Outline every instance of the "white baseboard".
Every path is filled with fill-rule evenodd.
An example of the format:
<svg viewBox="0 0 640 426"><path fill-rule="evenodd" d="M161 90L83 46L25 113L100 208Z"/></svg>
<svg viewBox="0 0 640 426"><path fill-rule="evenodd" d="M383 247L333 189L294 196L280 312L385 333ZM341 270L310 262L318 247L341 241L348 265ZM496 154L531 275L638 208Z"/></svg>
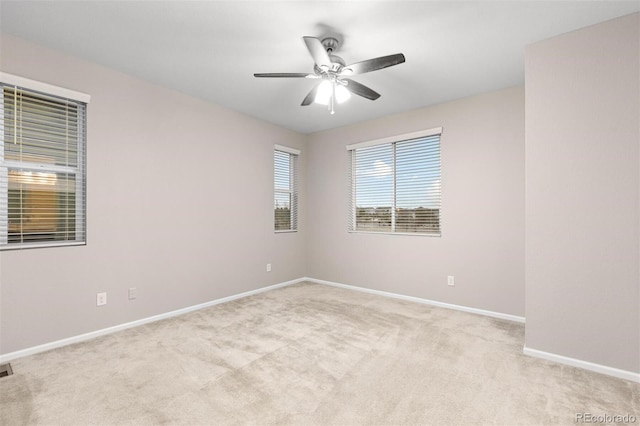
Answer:
<svg viewBox="0 0 640 426"><path fill-rule="evenodd" d="M307 277L303 279L306 281L352 290L403 300L467 312L523 323L525 323L525 318L518 316L462 306L393 293L349 285ZM640 383L640 373L636 373L607 366L576 359L528 348L525 346L523 350L524 354L535 357L572 366L627 380Z"/></svg>
<svg viewBox="0 0 640 426"><path fill-rule="evenodd" d="M306 281L388 297L424 304L467 312L524 323L526 318L517 316L478 309L424 299L393 293L359 287L307 277L304 277L222 298L196 305L126 323L63 339L24 349L0 355L0 364L19 358L43 352L72 344L81 342L112 333L134 327L184 314L201 309L271 290Z"/></svg>
<svg viewBox="0 0 640 426"><path fill-rule="evenodd" d="M542 359L592 371L614 377L640 383L640 373L636 373L607 366L590 362L551 353L529 348L524 345L523 352L526 355Z"/></svg>
<svg viewBox="0 0 640 426"><path fill-rule="evenodd" d="M403 300L487 316L523 323L526 318L518 316L429 300L416 297L349 285L307 277L304 277L222 298L142 319L40 345L9 353L0 355L0 363L8 362L12 360L91 339L141 325L181 315L201 309L283 287L305 281ZM522 352L526 355L564 364L635 382L640 383L640 373L632 372L559 355L525 347Z"/></svg>
<svg viewBox="0 0 640 426"><path fill-rule="evenodd" d="M523 317L491 311L458 305L435 301L421 298L383 291L349 285L307 277L303 280L316 283L352 290L378 295L418 303L456 310L497 318L521 323L525 323L525 318Z"/></svg>
<svg viewBox="0 0 640 426"><path fill-rule="evenodd" d="M297 279L245 292L180 309L134 321L71 337L5 354L0 355L0 363L4 363L19 358L84 341L130 328L157 321L177 316L219 304L228 302L253 295L301 282L305 280L304 278Z"/></svg>

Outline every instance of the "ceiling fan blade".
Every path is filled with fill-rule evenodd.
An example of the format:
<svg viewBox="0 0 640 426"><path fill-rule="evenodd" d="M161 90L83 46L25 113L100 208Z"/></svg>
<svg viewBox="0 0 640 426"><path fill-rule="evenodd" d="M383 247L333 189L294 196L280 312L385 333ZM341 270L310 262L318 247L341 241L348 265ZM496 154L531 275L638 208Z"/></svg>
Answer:
<svg viewBox="0 0 640 426"><path fill-rule="evenodd" d="M399 53L400 54L395 54L371 59L351 64L343 68L340 75L350 75L361 74L381 69L395 65L400 64L405 62L405 58L403 54Z"/></svg>
<svg viewBox="0 0 640 426"><path fill-rule="evenodd" d="M254 77L261 77L284 78L316 78L319 77L313 74L301 73L254 73Z"/></svg>
<svg viewBox="0 0 640 426"><path fill-rule="evenodd" d="M307 95L304 99L301 104L301 106L307 106L314 102L317 92L318 88L320 85L320 83L317 83Z"/></svg>
<svg viewBox="0 0 640 426"><path fill-rule="evenodd" d="M361 84L353 80L347 78L341 79L347 82L346 87L350 92L363 97L367 99L374 100L378 99L381 95L368 87Z"/></svg>
<svg viewBox="0 0 640 426"><path fill-rule="evenodd" d="M317 66L323 68L321 67L330 68L331 66L331 61L327 52L319 39L312 37L308 36L304 36L303 38L307 48Z"/></svg>

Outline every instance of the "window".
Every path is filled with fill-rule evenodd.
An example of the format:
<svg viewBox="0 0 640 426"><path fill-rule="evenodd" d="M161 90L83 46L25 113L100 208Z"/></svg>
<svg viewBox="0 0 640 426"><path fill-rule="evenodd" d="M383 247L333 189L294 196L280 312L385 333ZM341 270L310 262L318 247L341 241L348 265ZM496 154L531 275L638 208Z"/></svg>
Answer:
<svg viewBox="0 0 640 426"><path fill-rule="evenodd" d="M79 93L4 73L0 73L0 193L0 249L20 249L34 247L85 244L85 149L86 107L89 97Z"/></svg>
<svg viewBox="0 0 640 426"><path fill-rule="evenodd" d="M297 161L300 151L287 147L276 145L274 152L274 228L276 232L291 231L297 231L297 216L298 204L297 181Z"/></svg>
<svg viewBox="0 0 640 426"><path fill-rule="evenodd" d="M440 156L440 138L442 127L392 138L346 146L350 156L350 171L351 181L349 225L349 232L368 232L440 235L441 183Z"/></svg>

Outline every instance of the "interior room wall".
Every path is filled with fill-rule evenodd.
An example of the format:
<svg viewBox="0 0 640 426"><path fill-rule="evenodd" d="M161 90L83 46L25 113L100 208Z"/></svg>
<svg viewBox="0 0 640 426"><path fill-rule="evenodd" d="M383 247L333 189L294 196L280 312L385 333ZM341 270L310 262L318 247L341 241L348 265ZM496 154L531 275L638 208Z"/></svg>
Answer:
<svg viewBox="0 0 640 426"><path fill-rule="evenodd" d="M306 144L304 136L150 83L5 35L1 36L1 71L90 94L92 99L88 107L87 246L1 252L0 257L1 304L0 353L6 353L159 314L304 276L306 271L305 242L305 192L300 193L300 233L273 234L273 147L275 143L301 149L300 167L301 187L305 188ZM96 292L107 292L108 305L96 308ZM127 300L127 288L137 287L137 300ZM272 263L272 272L266 273L266 263Z"/></svg>
<svg viewBox="0 0 640 426"><path fill-rule="evenodd" d="M524 87L515 87L310 135L309 139L308 188L308 277L519 316L524 316ZM349 178L346 145L440 126L444 128L441 140L442 188L442 237L347 233ZM447 286L447 275L455 276L455 287ZM367 100L354 99L352 107Z"/></svg>
<svg viewBox="0 0 640 426"><path fill-rule="evenodd" d="M640 89L639 85L640 15L636 13L536 43L526 48L526 347L532 349L634 372L640 372L640 348L639 193Z"/></svg>

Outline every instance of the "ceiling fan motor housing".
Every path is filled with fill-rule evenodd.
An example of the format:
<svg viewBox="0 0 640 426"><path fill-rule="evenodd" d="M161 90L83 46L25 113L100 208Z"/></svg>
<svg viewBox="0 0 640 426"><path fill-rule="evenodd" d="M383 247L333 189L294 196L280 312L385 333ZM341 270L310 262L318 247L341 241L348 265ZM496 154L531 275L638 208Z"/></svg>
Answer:
<svg viewBox="0 0 640 426"><path fill-rule="evenodd" d="M330 54L338 49L339 45L339 43L337 39L333 37L327 37L323 39L322 39L321 43L325 49Z"/></svg>
<svg viewBox="0 0 640 426"><path fill-rule="evenodd" d="M338 73L346 64L344 60L340 57L333 54L339 47L339 43L337 39L333 37L325 37L321 42L327 53L332 63L330 71L334 73ZM317 75L321 75L324 71L316 65L314 65L314 70Z"/></svg>

